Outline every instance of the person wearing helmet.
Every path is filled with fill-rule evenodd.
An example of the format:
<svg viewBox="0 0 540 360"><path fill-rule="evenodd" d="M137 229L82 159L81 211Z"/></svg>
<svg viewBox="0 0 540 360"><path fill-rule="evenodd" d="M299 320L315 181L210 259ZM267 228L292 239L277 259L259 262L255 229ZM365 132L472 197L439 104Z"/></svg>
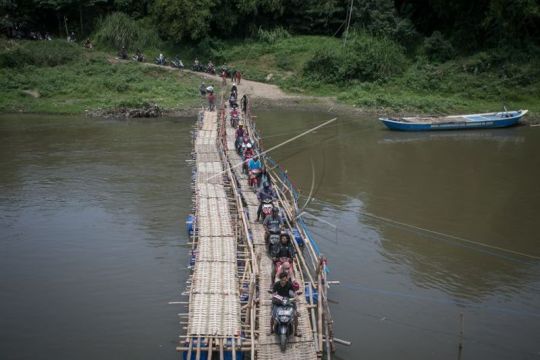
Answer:
<svg viewBox="0 0 540 360"><path fill-rule="evenodd" d="M262 164L258 156L254 156L249 160L248 164L248 168L249 172L254 174L259 178L262 171ZM248 150L251 149L251 143L248 143L247 148L248 146Z"/></svg>
<svg viewBox="0 0 540 360"><path fill-rule="evenodd" d="M237 142L243 138L245 131L243 127L243 124L239 124L235 134L235 137Z"/></svg>
<svg viewBox="0 0 540 360"><path fill-rule="evenodd" d="M261 221L258 219L260 219L262 211L262 206L263 202L265 199L269 199L274 200L277 196L275 192L270 185L270 183L266 182L265 182L260 190L258 191L257 196L260 203L257 212L257 221Z"/></svg>
<svg viewBox="0 0 540 360"><path fill-rule="evenodd" d="M245 160L251 161L251 160L254 156L254 151L251 143L249 142L245 144L244 157ZM248 168L249 166L249 161L248 163Z"/></svg>
<svg viewBox="0 0 540 360"><path fill-rule="evenodd" d="M202 82L199 89L201 96L206 96L206 86L204 82Z"/></svg>
<svg viewBox="0 0 540 360"><path fill-rule="evenodd" d="M263 221L263 226L265 230L265 242L268 243L269 239L270 232L272 232L279 231L283 226L283 221L279 213L279 208L277 207L273 207L272 212L271 214L266 216L266 217Z"/></svg>

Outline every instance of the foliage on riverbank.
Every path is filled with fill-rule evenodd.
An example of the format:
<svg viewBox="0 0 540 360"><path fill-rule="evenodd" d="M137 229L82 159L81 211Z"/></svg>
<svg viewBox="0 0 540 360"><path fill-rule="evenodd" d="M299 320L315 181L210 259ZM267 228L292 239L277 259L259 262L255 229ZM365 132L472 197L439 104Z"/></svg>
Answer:
<svg viewBox="0 0 540 360"><path fill-rule="evenodd" d="M527 49L495 49L482 51L472 55L455 57L447 61L448 43L429 42L410 54L388 39L361 34L349 38L347 45L343 46L343 40L328 37L298 36L280 39L273 43L251 42L239 43L225 48L220 54L224 60L244 70L246 77L277 84L290 92L334 97L339 101L359 107L376 108L393 112L407 111L430 112L479 111L497 111L505 105L511 108L528 108L535 112L540 112L540 49L533 47Z"/></svg>
<svg viewBox="0 0 540 360"><path fill-rule="evenodd" d="M98 51L82 49L81 46L61 41L55 42L34 42L26 41L20 42L2 41L0 45L0 63L10 66L0 66L0 112L16 112L79 113L100 108L139 107L149 102L157 103L161 107L169 110L190 108L202 104L198 93L198 87L201 81L199 77L174 70L165 69L151 65L145 66L132 62L112 61L110 55Z"/></svg>

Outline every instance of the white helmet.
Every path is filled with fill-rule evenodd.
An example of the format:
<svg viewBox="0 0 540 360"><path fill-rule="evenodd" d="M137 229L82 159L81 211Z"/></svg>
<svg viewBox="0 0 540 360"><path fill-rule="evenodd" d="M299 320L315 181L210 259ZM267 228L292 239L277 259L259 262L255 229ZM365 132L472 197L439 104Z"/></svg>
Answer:
<svg viewBox="0 0 540 360"><path fill-rule="evenodd" d="M247 143L247 148L250 149L252 148L252 144L251 143Z"/></svg>

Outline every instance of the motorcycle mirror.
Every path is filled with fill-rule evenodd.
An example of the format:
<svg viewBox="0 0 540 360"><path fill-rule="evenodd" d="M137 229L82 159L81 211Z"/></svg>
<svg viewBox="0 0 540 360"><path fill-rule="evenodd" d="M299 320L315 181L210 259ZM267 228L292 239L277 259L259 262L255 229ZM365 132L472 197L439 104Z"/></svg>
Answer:
<svg viewBox="0 0 540 360"><path fill-rule="evenodd" d="M268 290L266 291L270 294L273 294L272 290Z"/></svg>

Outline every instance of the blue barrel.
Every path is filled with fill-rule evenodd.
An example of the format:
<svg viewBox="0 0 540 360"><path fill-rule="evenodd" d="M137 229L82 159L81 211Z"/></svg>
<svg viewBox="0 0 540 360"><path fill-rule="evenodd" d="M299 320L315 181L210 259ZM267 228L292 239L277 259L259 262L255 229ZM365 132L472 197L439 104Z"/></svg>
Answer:
<svg viewBox="0 0 540 360"><path fill-rule="evenodd" d="M186 221L186 229L188 233L189 236L192 236L194 231L195 223L195 216L191 214L187 216Z"/></svg>
<svg viewBox="0 0 540 360"><path fill-rule="evenodd" d="M305 245L304 241L298 229L296 228L295 227L292 231L292 233L297 244L302 247Z"/></svg>
<svg viewBox="0 0 540 360"><path fill-rule="evenodd" d="M308 283L306 283L305 288L305 292L306 302L310 303L311 297L311 291L313 292L313 296L312 294L313 300L313 304L317 304L318 302L318 291L312 288L312 286Z"/></svg>
<svg viewBox="0 0 540 360"><path fill-rule="evenodd" d="M189 360L195 360L196 358L197 341L195 338L192 345L192 350L190 359ZM208 352L206 351L201 351L200 354L200 360L206 360L208 357ZM207 345L204 338L201 338L201 344L200 348L202 349L206 349ZM184 351L182 355L183 360L188 360L188 355L188 351ZM185 342L185 346L188 346L189 342Z"/></svg>

